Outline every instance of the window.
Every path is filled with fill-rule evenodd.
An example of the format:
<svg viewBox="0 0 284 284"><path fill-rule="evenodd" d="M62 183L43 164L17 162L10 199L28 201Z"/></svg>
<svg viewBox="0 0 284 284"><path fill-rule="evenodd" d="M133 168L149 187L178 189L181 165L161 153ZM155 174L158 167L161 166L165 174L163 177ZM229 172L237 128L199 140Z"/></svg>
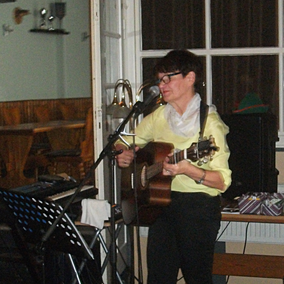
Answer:
<svg viewBox="0 0 284 284"><path fill-rule="evenodd" d="M257 47L275 47L278 43L277 1L273 0L268 1L262 0L255 0L251 1L243 0L213 0L210 7L212 40L211 44L212 48L234 48Z"/></svg>
<svg viewBox="0 0 284 284"><path fill-rule="evenodd" d="M193 48L203 48L205 44L205 29L204 22L205 18L204 1L198 0L186 1L188 0L178 0L180 1L170 0L165 1L163 0L141 0L142 16L142 36L143 50L156 49L169 49L178 48L181 46L190 46Z"/></svg>
<svg viewBox="0 0 284 284"><path fill-rule="evenodd" d="M154 62L160 57L164 56L170 49L185 48L201 56L204 63L204 79L206 86L200 96L207 97L207 102L215 104L220 114L230 113L237 108L240 101L247 93L252 92L257 93L261 99L279 119L279 134L280 140L276 147L284 147L283 118L283 91L281 83L283 76L283 38L282 34L283 28L283 4L281 0L273 0L269 1L263 0L181 0L177 1L171 0L136 0L141 4L136 7L142 15L137 24L142 30L139 55L142 66L142 71L140 75L142 81L150 79Z"/></svg>

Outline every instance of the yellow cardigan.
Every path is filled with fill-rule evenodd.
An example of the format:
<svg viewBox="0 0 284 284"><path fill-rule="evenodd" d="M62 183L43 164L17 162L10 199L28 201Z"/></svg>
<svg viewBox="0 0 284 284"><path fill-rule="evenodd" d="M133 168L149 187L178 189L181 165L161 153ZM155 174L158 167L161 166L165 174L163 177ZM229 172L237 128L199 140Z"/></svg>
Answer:
<svg viewBox="0 0 284 284"><path fill-rule="evenodd" d="M150 141L172 143L176 149L184 150L190 147L192 143L197 142L200 134L198 132L191 138L180 136L172 132L164 116L164 110L165 106L161 106L157 110L145 117L135 130L135 144L142 148ZM220 171L227 189L231 183L231 171L229 168L228 161L230 153L225 136L229 133L229 128L224 123L217 112L215 111L208 114L208 115L204 132L204 136L208 138L211 134L215 140L216 145L220 148L213 156L213 160L199 167L203 168L206 170ZM201 192L206 193L212 196L216 196L220 194L220 190L218 189L208 187L202 184L198 184L192 179L185 175L178 175L173 178L171 186L171 191L186 192ZM130 144L133 144L133 138L128 136L123 138ZM120 140L116 143L122 143ZM197 167L197 162L194 163Z"/></svg>

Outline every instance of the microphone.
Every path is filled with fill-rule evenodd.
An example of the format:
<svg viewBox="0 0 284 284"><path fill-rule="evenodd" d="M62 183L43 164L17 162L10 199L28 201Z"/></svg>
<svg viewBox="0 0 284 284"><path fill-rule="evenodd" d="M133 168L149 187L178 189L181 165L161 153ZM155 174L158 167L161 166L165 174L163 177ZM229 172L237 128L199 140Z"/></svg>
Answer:
<svg viewBox="0 0 284 284"><path fill-rule="evenodd" d="M133 108L135 111L135 116L133 117L137 118L137 116L141 114L151 103L153 100L157 98L160 94L160 90L158 86L151 86L148 91L149 94L147 96L143 102L139 101L133 106Z"/></svg>
<svg viewBox="0 0 284 284"><path fill-rule="evenodd" d="M158 86L151 86L149 89L149 94L143 102L144 106L147 107L158 95L159 97L160 91L160 90Z"/></svg>

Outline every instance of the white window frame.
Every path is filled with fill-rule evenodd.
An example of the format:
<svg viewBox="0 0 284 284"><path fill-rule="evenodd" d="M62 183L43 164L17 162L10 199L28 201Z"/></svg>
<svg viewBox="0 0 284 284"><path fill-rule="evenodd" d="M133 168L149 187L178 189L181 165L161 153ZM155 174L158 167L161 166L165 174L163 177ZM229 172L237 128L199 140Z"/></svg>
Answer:
<svg viewBox="0 0 284 284"><path fill-rule="evenodd" d="M211 33L210 4L211 0L205 0L205 20L206 18L205 33L206 41L204 49L190 49L193 53L206 57L206 83L207 102L212 104L212 57L218 55L218 56L225 55L241 56L246 55L276 55L279 59L279 133L278 131L279 140L276 144L277 149L284 148L284 117L283 80L283 58L284 54L283 37L283 0L278 0L278 24L279 30L278 34L279 42L279 47L245 48L211 48ZM169 50L142 50L142 36L141 9L140 0L127 0L127 5L132 7L134 14L134 19L127 17L126 25L127 29L134 30L132 34L128 34L127 39L134 39L135 55L135 59L133 62L133 55L130 59L128 56L133 50L133 46L126 45L127 54L126 59L129 60L127 66L126 70L131 70L135 70L135 76L132 76L132 82L134 82L133 86L137 88L142 82L142 65L141 63L143 58L163 57Z"/></svg>
<svg viewBox="0 0 284 284"><path fill-rule="evenodd" d="M116 80L123 78L127 78L124 72L125 65L130 60L124 60L125 55L123 45L123 39L125 38L124 25L121 25L124 12L124 5L123 0L106 0L104 4L117 6L115 11L106 8L106 13L116 12L116 19L111 18L107 24L112 25L117 24L117 31L113 31L107 27L105 30L101 23L101 19L100 0L90 0L91 14L91 28L92 80L94 120L94 145L95 161L99 159L105 146L103 136L107 136L105 128L105 116L104 111L109 99L111 104L111 99L106 96L107 90L114 91ZM98 199L106 199L112 186L112 181L108 181L104 177L109 177L109 171L113 169L106 167L108 157L104 158L96 169L95 182L99 190L98 195ZM121 230L116 243L120 250L119 255L123 255L126 260L129 250L128 244L127 229L125 225ZM102 52L101 44L104 38L108 39L116 39L116 44L113 48L116 49L115 57L109 46ZM102 276L104 283L109 283L111 274L109 265ZM122 271L125 267L124 262L118 256L117 267L117 271ZM115 201L117 204L118 189L115 182L114 187L114 195ZM101 261L104 261L105 251L101 246ZM108 241L105 229L102 233L103 237ZM114 179L116 182L116 168L114 168ZM108 58L109 62L105 64L106 60L100 60ZM110 78L105 78L107 73ZM104 80L110 80L107 82Z"/></svg>

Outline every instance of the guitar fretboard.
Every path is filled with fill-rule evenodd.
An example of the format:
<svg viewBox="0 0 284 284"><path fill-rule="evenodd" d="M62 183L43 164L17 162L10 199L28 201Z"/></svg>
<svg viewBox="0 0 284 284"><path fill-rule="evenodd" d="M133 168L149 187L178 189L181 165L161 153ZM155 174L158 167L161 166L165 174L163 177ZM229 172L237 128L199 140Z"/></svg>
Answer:
<svg viewBox="0 0 284 284"><path fill-rule="evenodd" d="M192 143L191 147L190 148L179 151L174 152L172 156L169 157L169 163L171 164L175 164L185 159L188 159L194 162L195 162L202 158L206 156L213 155L211 154L215 152L213 151L218 151L218 147L216 147L216 146L212 137L211 138L211 139L198 142L199 143ZM161 172L162 172L163 166L163 162L158 162L146 168L146 179L148 180Z"/></svg>

